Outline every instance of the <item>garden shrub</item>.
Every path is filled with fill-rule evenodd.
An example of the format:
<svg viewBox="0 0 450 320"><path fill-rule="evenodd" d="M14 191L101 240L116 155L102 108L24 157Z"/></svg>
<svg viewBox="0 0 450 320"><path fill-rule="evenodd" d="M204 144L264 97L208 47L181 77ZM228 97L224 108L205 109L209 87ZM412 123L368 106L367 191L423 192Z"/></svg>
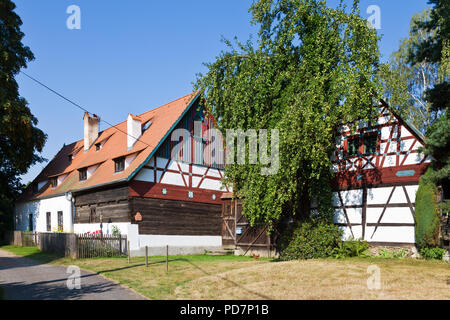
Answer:
<svg viewBox="0 0 450 320"><path fill-rule="evenodd" d="M389 258L393 259L398 258L404 258L407 256L407 252L406 251L402 249L397 251L383 248L383 249L380 250L380 256L383 258Z"/></svg>
<svg viewBox="0 0 450 320"><path fill-rule="evenodd" d="M333 249L333 257L336 258L356 257L365 256L367 255L367 251L369 247L369 245L367 242L360 239L350 239L346 241L341 241L337 247Z"/></svg>
<svg viewBox="0 0 450 320"><path fill-rule="evenodd" d="M434 247L438 246L439 242L439 234L440 220L439 213L436 201L437 191L437 187L431 180L426 177L433 173L433 168L429 167L425 174L421 179L419 183L419 187L416 194L415 207L415 218L416 222L415 229L415 233L416 243L419 248Z"/></svg>
<svg viewBox="0 0 450 320"><path fill-rule="evenodd" d="M294 224L282 235L279 245L280 251L280 259L282 260L305 259L332 257L333 249L339 244L342 234L342 232L339 227L328 221L312 218L307 220L301 221Z"/></svg>
<svg viewBox="0 0 450 320"><path fill-rule="evenodd" d="M115 225L113 225L112 228L112 235L116 237L122 236L121 235L119 228Z"/></svg>
<svg viewBox="0 0 450 320"><path fill-rule="evenodd" d="M422 248L420 251L420 255L421 253L422 257L428 260L431 259L442 260L443 257L446 251L445 249L437 247L431 248L429 248L425 247L427 248Z"/></svg>

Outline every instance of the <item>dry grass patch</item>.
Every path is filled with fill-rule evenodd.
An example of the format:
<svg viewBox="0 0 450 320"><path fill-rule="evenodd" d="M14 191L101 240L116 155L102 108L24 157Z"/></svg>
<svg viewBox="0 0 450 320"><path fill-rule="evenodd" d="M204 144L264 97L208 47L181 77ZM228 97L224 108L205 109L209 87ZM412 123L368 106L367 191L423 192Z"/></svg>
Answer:
<svg viewBox="0 0 450 320"><path fill-rule="evenodd" d="M341 260L323 259L316 260L281 262L268 263L208 276L191 281L177 288L176 293L179 298L200 299L286 299L290 300L305 299L450 299L450 287L447 283L450 273L449 263L424 261L417 261L409 259L355 259ZM380 269L381 290L368 290L367 280L371 275L367 273L367 268L371 265L377 265Z"/></svg>
<svg viewBox="0 0 450 320"><path fill-rule="evenodd" d="M84 259L72 261L64 261L63 264L74 264L82 268L96 272L133 289L151 299L160 299L165 300L178 298L174 289L196 279L242 268L246 268L260 264L268 263L268 260L261 259L256 261L252 258L235 256L216 256L194 255L192 256L174 256L169 258L169 272L166 273L165 257L149 257L149 266L146 268L144 258L132 258L131 263L129 265L126 258L108 258ZM206 297L207 300L212 297Z"/></svg>
<svg viewBox="0 0 450 320"><path fill-rule="evenodd" d="M62 265L77 265L82 268L96 272L133 289L151 299L308 299L450 299L450 264L444 262L407 259L359 258L341 260L327 259L280 262L237 256L208 256L204 255L184 256L173 256L169 258L169 273L166 274L165 257L149 257L149 267L145 267L145 258L132 258L131 263L127 263L127 258L101 258L74 260L41 252L36 248L9 247L3 248L22 256L35 259L41 262ZM380 270L381 290L368 290L367 281L371 275L367 273L367 268L375 264Z"/></svg>

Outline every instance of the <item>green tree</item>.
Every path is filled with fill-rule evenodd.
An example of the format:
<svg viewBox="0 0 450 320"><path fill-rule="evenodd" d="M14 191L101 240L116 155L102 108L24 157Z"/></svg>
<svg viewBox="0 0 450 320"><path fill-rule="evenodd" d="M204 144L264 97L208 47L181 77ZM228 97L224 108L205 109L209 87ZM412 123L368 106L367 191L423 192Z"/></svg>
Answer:
<svg viewBox="0 0 450 320"><path fill-rule="evenodd" d="M425 98L431 105L431 109L438 113L439 117L427 131L426 140L426 146L423 150L425 154L433 156L438 163L437 170L430 174L429 179L448 185L450 169L450 120L449 116L450 96L450 86L449 82L450 68L450 2L441 0L430 0L429 3L434 5L431 11L430 19L425 21L417 21L414 25L413 30L432 33L431 36L415 44L409 51L409 59L411 63L415 63L428 62L435 63L439 66L438 73L438 80L433 87L426 91Z"/></svg>
<svg viewBox="0 0 450 320"><path fill-rule="evenodd" d="M414 24L413 30L418 31L422 30L431 34L431 36L415 44L409 51L409 60L412 64L424 62L434 63L438 65L438 79L434 86L425 92L425 98L427 102L431 104L431 109L438 113L439 118L430 126L426 133L425 146L422 151L427 155L431 155L436 160L432 170L428 171L426 176L422 177L423 182L432 185L442 185L447 196L450 191L450 121L449 113L450 99L450 18L450 2L447 0L430 0L429 3L434 5L431 11L430 19L425 21L419 21ZM450 210L450 200L439 205L440 209L449 212ZM421 206L421 199L417 199L416 205Z"/></svg>
<svg viewBox="0 0 450 320"><path fill-rule="evenodd" d="M337 9L329 8L324 1L302 0L258 0L251 6L252 22L260 26L256 46L250 40L245 43L225 41L230 50L221 53L213 63L206 64L209 72L198 76L196 88L201 90L212 113L218 121L219 128L225 133L226 129L279 129L279 144L280 166L275 175L261 175L262 164L227 165L225 171L226 181L232 182L236 193L243 200L243 212L252 224L267 223L272 230L285 217L303 218L309 216L311 197L318 197L320 215L329 221L332 217L330 178L331 161L330 156L335 144L336 129L343 123L349 123L357 119L370 120L376 112L373 94L381 91L376 76L379 61L378 38L376 31L367 25L367 21L360 16L357 1L351 10L341 4Z"/></svg>
<svg viewBox="0 0 450 320"><path fill-rule="evenodd" d="M438 239L440 222L438 207L436 202L437 198L437 188L435 184L427 178L430 174L433 174L434 170L433 166L430 166L419 183L419 187L416 194L415 217L416 224L415 229L415 237L416 243L419 248L432 247L439 245L439 237Z"/></svg>
<svg viewBox="0 0 450 320"><path fill-rule="evenodd" d="M391 54L389 62L380 68L380 75L383 85L383 92L386 99L403 117L409 121L424 134L429 126L438 118L438 111L431 109L431 103L426 100L426 91L434 87L438 80L438 64L426 60L413 63L409 61L409 51L418 44L431 38L437 34L435 30L427 31L423 29L417 29L414 27L418 22L422 23L430 20L431 8L413 16L411 20L409 36L401 40L398 50Z"/></svg>
<svg viewBox="0 0 450 320"><path fill-rule="evenodd" d="M14 77L19 73L20 69L26 67L28 62L34 59L31 50L22 43L23 34L20 29L22 22L19 16L14 12L15 4L9 0L0 0L0 116L1 120L0 125L0 233L6 229L11 228L14 201L22 186L18 177L26 172L31 165L43 159L36 152L41 152L47 136L36 127L38 121L31 113L26 100L19 95L17 82Z"/></svg>

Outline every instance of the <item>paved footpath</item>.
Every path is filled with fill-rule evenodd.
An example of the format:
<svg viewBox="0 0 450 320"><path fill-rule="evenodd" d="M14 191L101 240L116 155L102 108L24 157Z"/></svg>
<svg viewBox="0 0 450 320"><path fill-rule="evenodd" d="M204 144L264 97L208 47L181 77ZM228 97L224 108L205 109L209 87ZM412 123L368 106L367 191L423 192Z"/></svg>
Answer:
<svg viewBox="0 0 450 320"><path fill-rule="evenodd" d="M56 266L40 263L36 261L17 256L7 251L0 249L0 285L3 289L4 299L11 300L143 300L145 298L131 290L92 272L81 270L80 275L81 289L69 289L67 285L68 279L74 272L68 273L68 266ZM74 282L69 280L72 285Z"/></svg>

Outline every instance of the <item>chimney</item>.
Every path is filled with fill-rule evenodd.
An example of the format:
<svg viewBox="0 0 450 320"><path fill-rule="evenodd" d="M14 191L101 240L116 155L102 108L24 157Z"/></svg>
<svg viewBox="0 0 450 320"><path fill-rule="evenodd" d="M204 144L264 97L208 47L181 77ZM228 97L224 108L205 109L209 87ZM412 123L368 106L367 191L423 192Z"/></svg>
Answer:
<svg viewBox="0 0 450 320"><path fill-rule="evenodd" d="M130 150L142 134L142 120L139 116L134 116L130 113L128 116L127 121L127 144L128 150Z"/></svg>
<svg viewBox="0 0 450 320"><path fill-rule="evenodd" d="M88 151L90 147L93 143L98 137L99 129L99 124L100 118L96 115L90 116L89 112L85 112L83 119L84 121L84 152Z"/></svg>

